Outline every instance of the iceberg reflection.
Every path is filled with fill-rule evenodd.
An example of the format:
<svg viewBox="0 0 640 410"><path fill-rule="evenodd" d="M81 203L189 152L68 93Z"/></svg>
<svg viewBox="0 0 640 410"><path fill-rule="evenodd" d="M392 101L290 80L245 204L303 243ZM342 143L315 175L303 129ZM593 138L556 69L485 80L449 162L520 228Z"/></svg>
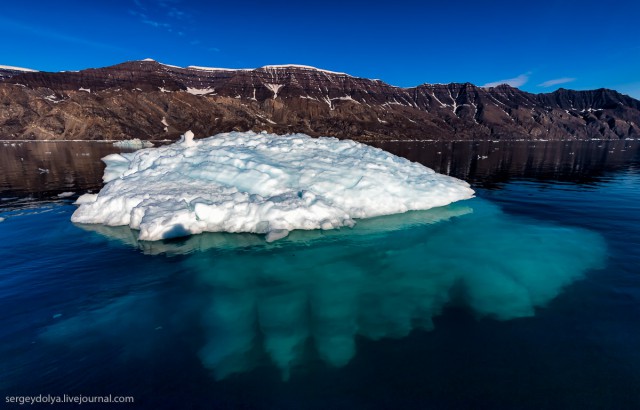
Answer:
<svg viewBox="0 0 640 410"><path fill-rule="evenodd" d="M477 197L460 205L360 222L353 230L318 232L294 232L285 240L267 245L259 235L201 234L180 242L139 242L130 229L84 226L141 249L146 253L192 253L181 261L189 291L167 303L166 298L152 306L146 296L145 303L127 302L108 306L56 324L45 332L45 338L62 342L85 334L87 344L95 342L87 335L99 334L100 340L113 335L123 314L148 317L151 311L165 310L182 326L180 331L200 333L204 341L198 349L200 361L219 379L251 369L265 355L280 369L284 379L311 355L316 355L330 366L345 366L356 353L356 335L372 339L404 337L417 327L431 330L434 318L450 305L467 307L478 315L502 320L531 316L587 271L601 266L605 256L605 244L599 235L581 228L556 226L505 214L499 208ZM131 337L132 329L127 327L127 343L150 343L143 336ZM107 327L110 332L86 331L93 326ZM98 315L101 320L93 320L90 315Z"/></svg>
<svg viewBox="0 0 640 410"><path fill-rule="evenodd" d="M233 249L256 246L271 249L293 244L313 243L321 241L343 239L347 236L349 240L359 239L366 236L365 240L370 240L372 235L379 235L389 232L438 223L473 212L467 201L463 204L454 204L425 211L417 211L359 220L355 228L348 228L325 230L295 230L290 235L273 243L265 243L265 236L251 233L229 233L221 232L215 233L205 232L201 234L165 240L151 241L138 240L139 232L126 226L110 226L99 224L74 224L79 228L87 231L94 232L127 245L138 248L144 253L150 255L166 254L171 255L179 255L210 250Z"/></svg>

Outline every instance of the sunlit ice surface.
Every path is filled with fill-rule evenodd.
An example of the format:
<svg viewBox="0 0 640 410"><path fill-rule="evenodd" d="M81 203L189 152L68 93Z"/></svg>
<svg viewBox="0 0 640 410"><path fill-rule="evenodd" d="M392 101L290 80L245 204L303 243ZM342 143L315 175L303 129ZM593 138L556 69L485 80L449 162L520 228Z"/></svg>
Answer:
<svg viewBox="0 0 640 410"><path fill-rule="evenodd" d="M123 345L122 355L140 357L153 354L155 341L142 331L159 316L170 317L176 331L200 334L194 354L216 379L252 370L265 357L279 369L284 380L294 377L297 368L314 356L332 368L346 366L356 354L356 338L361 337L373 340L405 337L415 329L433 329L433 319L449 307L461 307L480 317L503 320L533 316L572 283L603 264L607 250L600 235L581 228L556 225L504 213L495 205L480 197L434 209L362 220L354 227L327 231L293 231L288 237L272 243L265 242L263 236L251 234L207 233L187 238L152 242L139 240L139 232L128 228L78 224L82 228L108 238L119 246L129 246L153 258L165 258L179 262L182 296L168 299L150 290L113 298L108 303L60 320L46 328L40 335L41 342L85 348L106 343Z"/></svg>
<svg viewBox="0 0 640 410"><path fill-rule="evenodd" d="M79 207L72 217L73 222L132 227L140 231L140 239L156 240L208 232L257 233L266 234L267 242L281 239L294 230L334 229L355 224L355 220L416 210L426 210L473 197L474 191L462 180L436 173L432 169L373 147L352 141L333 138L313 138L304 134L280 135L249 132L230 132L195 141L189 130L180 142L156 148L143 149L134 153L113 154L102 159L107 164L103 178L106 184L98 194L85 194L77 200Z"/></svg>

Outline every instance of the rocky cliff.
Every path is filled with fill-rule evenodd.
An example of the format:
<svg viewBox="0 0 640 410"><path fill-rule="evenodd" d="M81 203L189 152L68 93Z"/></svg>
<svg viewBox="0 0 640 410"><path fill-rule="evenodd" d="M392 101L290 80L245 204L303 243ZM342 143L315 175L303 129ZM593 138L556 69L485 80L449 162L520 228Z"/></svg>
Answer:
<svg viewBox="0 0 640 410"><path fill-rule="evenodd" d="M425 84L410 88L400 88L382 82L303 66L267 66L256 69L235 70L193 67L182 68L146 60L128 62L109 67L71 72L34 72L6 69L0 70L0 139L79 139L90 140L139 138L152 140L173 139L190 128L200 137L233 130L263 130L280 133L301 132L316 136L324 135L364 140L407 139L609 139L640 138L640 101L608 89L585 91L560 90L546 94L531 94L506 85L490 88L477 87L471 84Z"/></svg>

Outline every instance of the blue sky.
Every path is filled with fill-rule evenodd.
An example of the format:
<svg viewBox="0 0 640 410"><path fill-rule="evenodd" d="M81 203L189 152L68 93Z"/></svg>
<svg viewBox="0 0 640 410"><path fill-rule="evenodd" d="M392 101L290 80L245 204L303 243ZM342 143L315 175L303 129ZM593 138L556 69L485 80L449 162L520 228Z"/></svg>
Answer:
<svg viewBox="0 0 640 410"><path fill-rule="evenodd" d="M640 32L637 22L640 15L640 0L579 1L411 1L399 0L356 2L329 0L320 2L260 1L115 0L110 2L69 0L65 1L4 2L0 15L0 64L51 71L83 69L150 57L167 64L238 68L255 67L271 64L304 64L369 78L378 78L393 85L412 86L424 83L470 82L479 85L505 81L529 92L549 92L561 87L576 89L609 88L640 98Z"/></svg>

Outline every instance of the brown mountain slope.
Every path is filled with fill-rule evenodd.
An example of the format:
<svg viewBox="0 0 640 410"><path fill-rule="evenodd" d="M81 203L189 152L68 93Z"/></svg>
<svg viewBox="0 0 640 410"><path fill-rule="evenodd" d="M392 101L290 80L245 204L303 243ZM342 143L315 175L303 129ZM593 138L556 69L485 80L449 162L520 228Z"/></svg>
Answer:
<svg viewBox="0 0 640 410"><path fill-rule="evenodd" d="M173 138L190 128L200 137L233 130L264 130L277 133L302 132L315 136L324 135L357 139L600 139L640 138L640 101L611 90L574 91L562 89L550 94L531 94L505 85L486 89L469 84L423 85L411 88L394 87L378 80L372 80L301 66L268 66L251 70L180 68L145 60L128 62L105 68L60 73L3 71L0 76L0 139L160 139Z"/></svg>

